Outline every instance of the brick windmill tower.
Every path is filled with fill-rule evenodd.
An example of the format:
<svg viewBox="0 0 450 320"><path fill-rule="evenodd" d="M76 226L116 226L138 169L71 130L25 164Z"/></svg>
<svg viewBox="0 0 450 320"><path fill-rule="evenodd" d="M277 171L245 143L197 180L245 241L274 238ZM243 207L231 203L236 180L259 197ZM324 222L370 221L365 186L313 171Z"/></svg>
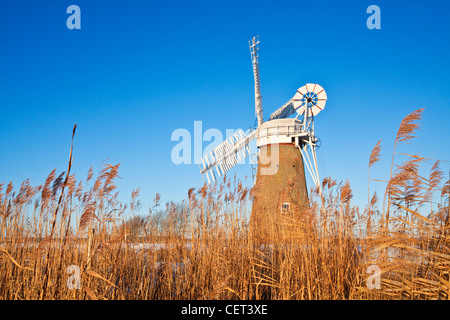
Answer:
<svg viewBox="0 0 450 320"><path fill-rule="evenodd" d="M247 134L240 130L201 158L201 174L205 177L207 183L214 181L225 173L250 154L249 143L256 138L258 164L254 175L253 202L252 207L251 226L252 234L258 238L270 238L279 237L283 232L282 221L284 217L300 217L304 209L309 206L305 172L305 165L309 172L316 188L321 192L315 148L318 140L314 134L314 118L325 106L327 96L324 89L319 84L308 84L298 89L294 96L286 103L270 115L269 120L264 123L263 114L262 99L260 89L258 52L259 48L259 39L255 37L249 42L252 60L255 89L255 110L258 126ZM295 113L295 118L287 118Z"/></svg>

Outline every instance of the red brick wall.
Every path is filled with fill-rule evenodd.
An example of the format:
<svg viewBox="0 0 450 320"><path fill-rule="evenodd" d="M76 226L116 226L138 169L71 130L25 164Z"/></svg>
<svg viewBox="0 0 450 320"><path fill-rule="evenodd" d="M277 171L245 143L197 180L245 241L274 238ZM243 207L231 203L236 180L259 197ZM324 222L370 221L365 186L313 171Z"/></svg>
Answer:
<svg viewBox="0 0 450 320"><path fill-rule="evenodd" d="M279 144L260 147L260 161L258 164L257 181L252 191L253 200L251 222L251 232L255 238L267 238L273 241L281 236L283 232L282 224L281 205L284 202L289 202L290 206L289 215L297 218L308 205L308 197L303 160L299 149L293 144ZM261 174L261 168L268 168L271 164L265 165L260 162L267 162L263 155L269 156L273 161L272 165L275 164L276 156L271 155L271 151L276 152L278 148L278 167L275 174Z"/></svg>

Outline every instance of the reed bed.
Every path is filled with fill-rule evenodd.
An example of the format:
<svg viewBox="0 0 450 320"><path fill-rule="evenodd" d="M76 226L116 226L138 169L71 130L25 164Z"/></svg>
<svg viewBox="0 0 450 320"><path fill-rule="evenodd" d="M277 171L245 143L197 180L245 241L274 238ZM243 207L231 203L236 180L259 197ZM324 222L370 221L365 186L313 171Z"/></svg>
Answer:
<svg viewBox="0 0 450 320"><path fill-rule="evenodd" d="M186 200L178 204L170 202L163 206L159 194L155 195L152 207L143 215L139 189L133 191L129 203L119 202L116 184L120 165L107 164L95 177L91 167L84 182L70 173L72 164L72 146L67 171L59 174L54 169L41 186L31 186L28 179L15 189L12 182L0 185L0 300L74 299L111 300L169 299L281 299L285 300L340 299L450 299L450 249L449 202L450 184L439 167L439 162L412 154L404 163L396 164L397 148L413 139L422 113L422 108L405 117L396 136L391 168L382 203L370 191L370 170L381 158L381 140L376 144L369 158L368 173L368 204L362 211L352 204L352 189L349 181L338 182L329 177L322 180L322 192L310 190L310 205L301 216L285 216L281 228L273 226L275 233L281 234L277 241L257 238L249 223L252 192L237 179L225 176L221 182L188 191ZM420 174L427 165L431 169L427 178ZM375 275L367 270L377 270Z"/></svg>

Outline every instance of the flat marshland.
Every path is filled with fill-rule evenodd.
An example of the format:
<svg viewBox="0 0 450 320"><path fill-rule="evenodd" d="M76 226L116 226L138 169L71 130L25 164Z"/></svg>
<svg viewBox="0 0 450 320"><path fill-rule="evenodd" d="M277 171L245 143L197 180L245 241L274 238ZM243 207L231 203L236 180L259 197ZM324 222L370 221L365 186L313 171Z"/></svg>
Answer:
<svg viewBox="0 0 450 320"><path fill-rule="evenodd" d="M450 299L450 265L449 182L440 168L439 162L418 156L411 156L403 163L397 164L397 147L412 140L423 110L416 110L404 118L395 137L391 168L387 175L385 192L381 197L370 191L370 169L380 160L381 144L377 142L368 160L368 204L361 210L352 204L352 190L349 182L338 182L329 177L323 179L321 196L316 190L310 190L310 205L300 217L286 216L281 227L273 228L274 238L259 239L249 224L252 192L235 178L225 177L220 183L189 190L186 202L161 205L159 195L155 196L152 207L146 215L140 215L139 189L132 192L129 203L120 203L115 183L120 165L107 165L95 176L91 169L83 182L70 173L73 158L71 152L67 171L59 175L53 170L44 183L36 187L25 181L16 189L12 183L0 184L0 299L8 300L61 299L376 299ZM423 168L429 168L427 176L420 175Z"/></svg>

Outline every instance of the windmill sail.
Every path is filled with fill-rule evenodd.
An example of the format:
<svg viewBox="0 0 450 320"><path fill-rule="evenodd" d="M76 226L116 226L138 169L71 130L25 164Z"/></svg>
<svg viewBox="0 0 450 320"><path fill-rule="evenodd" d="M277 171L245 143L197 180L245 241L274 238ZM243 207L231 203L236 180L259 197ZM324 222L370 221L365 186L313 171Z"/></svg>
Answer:
<svg viewBox="0 0 450 320"><path fill-rule="evenodd" d="M207 183L211 183L223 175L237 164L248 155L250 154L250 149L248 145L256 136L257 130L251 132L248 136L241 130L237 130L234 134L220 144L211 151L203 156L201 160L201 175L206 178Z"/></svg>
<svg viewBox="0 0 450 320"><path fill-rule="evenodd" d="M258 123L258 128L263 122L263 110L261 92L260 88L259 69L259 62L258 60L259 56L258 52L259 48L259 37L255 37L249 41L249 45L251 54L253 69L254 78L255 92L255 111Z"/></svg>
<svg viewBox="0 0 450 320"><path fill-rule="evenodd" d="M293 99L290 99L289 101L282 106L277 110L270 115L269 121L272 120L277 119L286 118L293 114L295 111L293 104Z"/></svg>

